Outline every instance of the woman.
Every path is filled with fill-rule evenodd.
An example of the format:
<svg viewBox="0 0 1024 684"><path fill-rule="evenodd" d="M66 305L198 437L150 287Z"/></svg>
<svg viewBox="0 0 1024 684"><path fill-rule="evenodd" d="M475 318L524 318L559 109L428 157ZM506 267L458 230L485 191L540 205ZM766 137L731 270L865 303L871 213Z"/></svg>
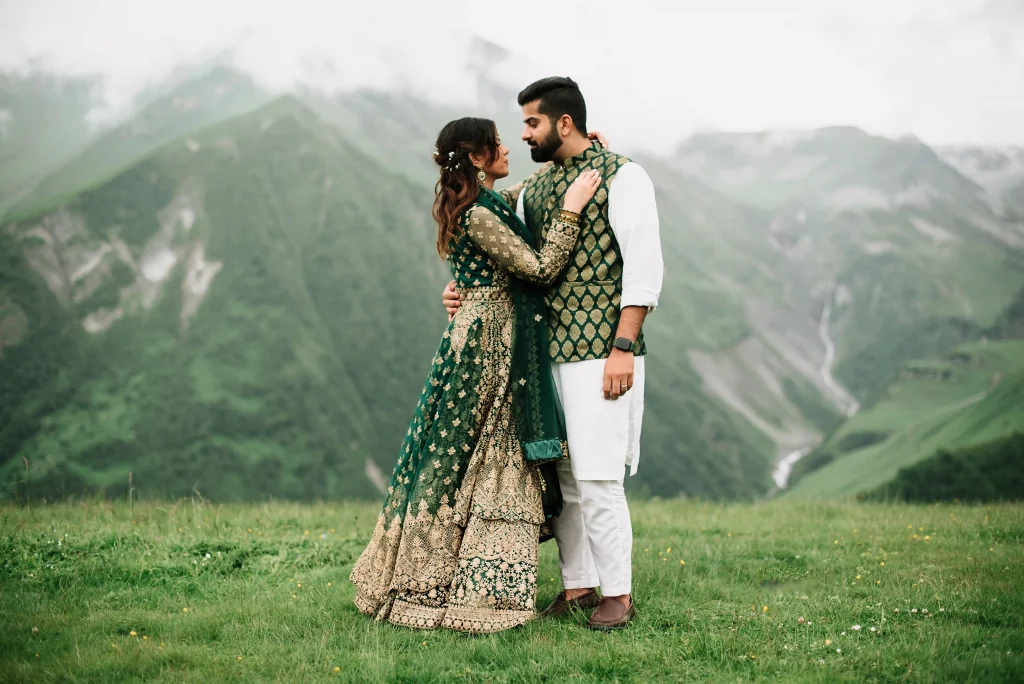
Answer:
<svg viewBox="0 0 1024 684"><path fill-rule="evenodd" d="M567 191L561 215L545 231L543 248L514 212L521 184L498 194L493 182L508 175L508 149L501 144L493 121L466 117L446 125L439 134L434 157L441 169L432 213L438 225L437 250L448 260L464 302L445 332L398 459L373 536L351 572L359 611L396 624L425 630L439 627L474 633L495 632L521 625L535 615L538 552L545 520L560 511L561 499L552 465L567 453L563 420L548 365L544 292L565 266L579 232L579 215L598 187L601 178L595 171L582 174Z"/></svg>

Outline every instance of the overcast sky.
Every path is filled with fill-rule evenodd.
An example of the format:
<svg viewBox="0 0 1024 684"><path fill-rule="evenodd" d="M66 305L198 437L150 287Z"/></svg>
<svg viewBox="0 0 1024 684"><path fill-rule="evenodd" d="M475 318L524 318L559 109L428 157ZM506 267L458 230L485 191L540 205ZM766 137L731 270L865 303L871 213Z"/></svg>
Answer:
<svg viewBox="0 0 1024 684"><path fill-rule="evenodd" d="M665 147L695 130L754 130L852 124L884 135L914 134L931 143L1024 144L1024 0L563 0L536 3L477 0L432 1L182 0L158 3L128 0L0 0L0 68L23 67L31 61L64 73L102 73L113 112L122 111L137 89L167 74L174 66L230 50L235 61L270 86L284 88L300 79L340 88L365 86L406 89L471 109L476 95L471 85L469 43L476 35L501 45L514 54L502 67L501 76L517 87L541 75L569 74L579 81L588 100L591 124L625 146Z"/></svg>

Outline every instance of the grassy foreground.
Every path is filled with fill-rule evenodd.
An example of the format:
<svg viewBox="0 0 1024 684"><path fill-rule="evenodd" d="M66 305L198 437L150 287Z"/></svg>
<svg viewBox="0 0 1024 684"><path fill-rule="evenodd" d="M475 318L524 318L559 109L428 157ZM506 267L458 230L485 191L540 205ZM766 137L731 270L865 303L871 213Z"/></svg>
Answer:
<svg viewBox="0 0 1024 684"><path fill-rule="evenodd" d="M927 506L781 501L755 505L720 505L689 501L649 501L633 503L635 594L640 616L626 631L605 635L582 628L583 618L535 621L517 630L481 638L446 632L417 632L375 623L355 612L347 574L373 527L378 506L360 503L215 505L187 500L174 503L84 503L0 509L0 681L478 681L482 682L545 681L1021 681L1024 662L1024 506L969 507L958 505ZM550 543L543 546L540 604L548 602L558 589L556 548Z"/></svg>

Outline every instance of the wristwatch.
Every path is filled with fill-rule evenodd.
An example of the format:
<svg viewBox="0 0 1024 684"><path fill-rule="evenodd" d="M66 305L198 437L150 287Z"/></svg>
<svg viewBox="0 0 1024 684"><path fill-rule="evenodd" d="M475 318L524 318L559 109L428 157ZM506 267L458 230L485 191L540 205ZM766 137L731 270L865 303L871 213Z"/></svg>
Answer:
<svg viewBox="0 0 1024 684"><path fill-rule="evenodd" d="M617 349L629 352L636 352L636 343L628 338L624 337L617 337L614 341L612 346Z"/></svg>

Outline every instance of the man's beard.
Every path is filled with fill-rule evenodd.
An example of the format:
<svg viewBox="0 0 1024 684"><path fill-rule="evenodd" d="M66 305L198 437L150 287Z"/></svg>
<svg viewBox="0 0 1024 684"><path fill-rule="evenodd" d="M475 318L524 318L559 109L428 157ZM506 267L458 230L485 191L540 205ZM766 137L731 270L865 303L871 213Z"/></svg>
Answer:
<svg viewBox="0 0 1024 684"><path fill-rule="evenodd" d="M557 151L561 146L562 140L553 126L547 137L540 143L535 146L531 145L531 157L534 162L545 163L552 160Z"/></svg>

